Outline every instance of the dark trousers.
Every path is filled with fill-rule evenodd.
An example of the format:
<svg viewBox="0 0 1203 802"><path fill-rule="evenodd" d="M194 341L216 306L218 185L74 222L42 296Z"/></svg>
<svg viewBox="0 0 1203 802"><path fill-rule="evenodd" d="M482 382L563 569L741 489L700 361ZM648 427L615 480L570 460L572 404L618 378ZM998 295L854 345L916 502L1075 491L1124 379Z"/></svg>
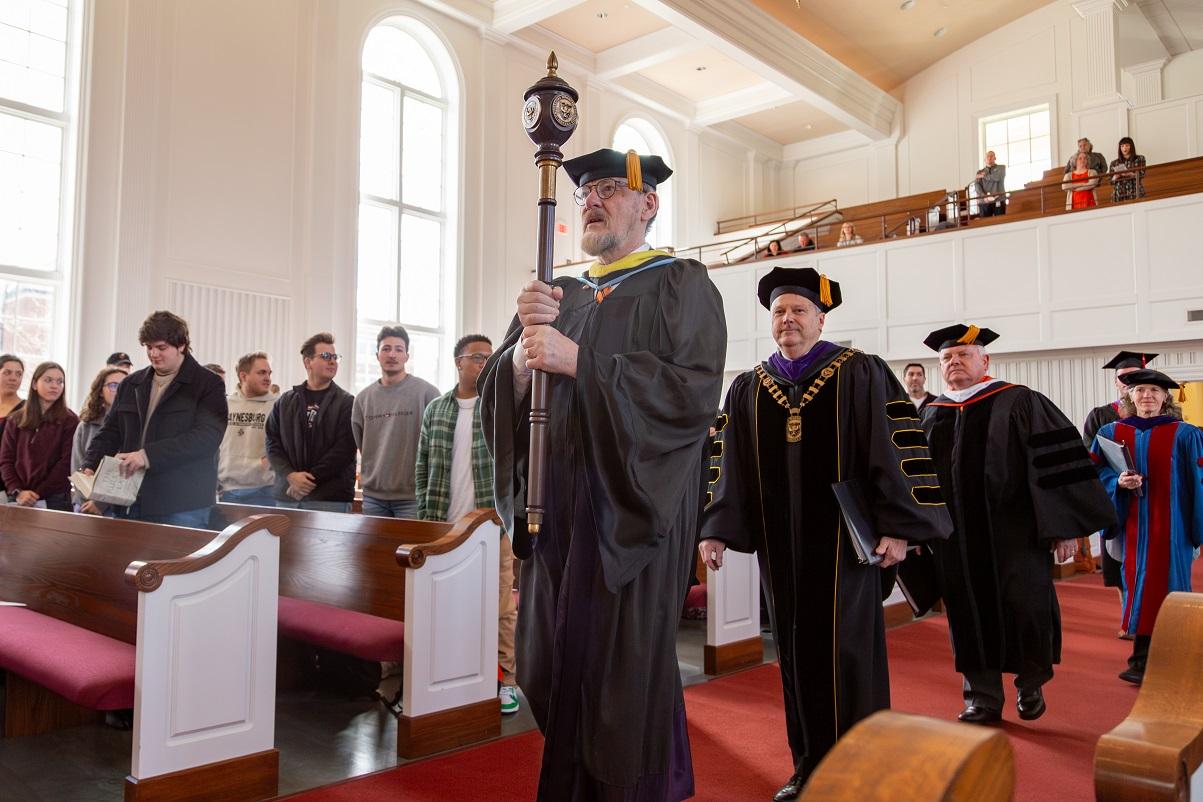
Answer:
<svg viewBox="0 0 1203 802"><path fill-rule="evenodd" d="M1146 668L1151 640L1151 636L1147 635L1135 635L1133 641L1133 649L1132 654L1128 661L1129 669L1139 672L1143 674Z"/></svg>
<svg viewBox="0 0 1203 802"><path fill-rule="evenodd" d="M997 215L1006 215L1006 198L998 197L992 203L979 202L979 212L981 217L991 217Z"/></svg>
<svg viewBox="0 0 1203 802"><path fill-rule="evenodd" d="M1005 699L1001 672L983 669L963 673L963 696L966 707L970 705L994 711L1001 711L1005 703ZM1017 691L1021 693L1037 690L1052 678L1053 672L1051 667L1029 664L1015 677L1014 682Z"/></svg>

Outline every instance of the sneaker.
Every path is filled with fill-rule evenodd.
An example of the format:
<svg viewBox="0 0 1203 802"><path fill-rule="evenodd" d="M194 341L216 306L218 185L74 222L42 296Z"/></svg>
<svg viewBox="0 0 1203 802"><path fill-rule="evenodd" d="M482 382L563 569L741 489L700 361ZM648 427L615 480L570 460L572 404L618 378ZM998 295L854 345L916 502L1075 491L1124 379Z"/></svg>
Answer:
<svg viewBox="0 0 1203 802"><path fill-rule="evenodd" d="M511 685L501 685L498 696L500 703L500 711L502 715L511 715L518 712L520 706L516 687Z"/></svg>

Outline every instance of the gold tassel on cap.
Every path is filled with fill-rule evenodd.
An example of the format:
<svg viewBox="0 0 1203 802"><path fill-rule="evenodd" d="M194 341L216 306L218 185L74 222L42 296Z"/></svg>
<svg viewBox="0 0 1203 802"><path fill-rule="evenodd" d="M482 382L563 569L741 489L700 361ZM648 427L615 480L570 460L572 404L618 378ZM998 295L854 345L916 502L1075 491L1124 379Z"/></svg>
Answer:
<svg viewBox="0 0 1203 802"><path fill-rule="evenodd" d="M626 155L627 182L630 189L642 192L643 184L640 159L637 153L634 149L629 149Z"/></svg>
<svg viewBox="0 0 1203 802"><path fill-rule="evenodd" d="M829 307L832 305L832 299L830 281L826 275L820 273L819 289L820 301L824 306Z"/></svg>
<svg viewBox="0 0 1203 802"><path fill-rule="evenodd" d="M980 333L980 329L977 325L970 324L965 334L960 337L957 341L960 344L972 344L977 338Z"/></svg>
<svg viewBox="0 0 1203 802"><path fill-rule="evenodd" d="M1185 403L1187 399L1185 384L1179 387L1178 397L1177 400L1179 404Z"/></svg>

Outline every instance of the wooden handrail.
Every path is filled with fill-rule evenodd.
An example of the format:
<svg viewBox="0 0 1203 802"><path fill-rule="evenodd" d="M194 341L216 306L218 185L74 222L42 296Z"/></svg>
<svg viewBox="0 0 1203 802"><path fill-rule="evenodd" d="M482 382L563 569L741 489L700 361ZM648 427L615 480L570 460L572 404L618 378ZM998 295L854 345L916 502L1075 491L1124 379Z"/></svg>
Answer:
<svg viewBox="0 0 1203 802"><path fill-rule="evenodd" d="M215 563L228 554L249 536L259 531L265 530L278 537L288 532L291 523L282 515L253 515L226 527L202 548L184 557L166 560L139 560L131 562L125 572L125 582L141 592L151 592L160 587L165 576L192 573L203 569Z"/></svg>
<svg viewBox="0 0 1203 802"><path fill-rule="evenodd" d="M451 530L437 539L428 543L400 545L396 550L396 560L402 568L415 569L420 568L428 557L442 555L450 552L466 541L475 530L484 523L491 521L500 526L501 522L495 511L487 509L477 509L463 516L455 522Z"/></svg>
<svg viewBox="0 0 1203 802"><path fill-rule="evenodd" d="M792 207L769 211L720 220L716 222L715 236L730 232L765 224L789 222L791 220L806 216L829 204L836 204L838 199L830 199L824 201L807 204L796 205Z"/></svg>

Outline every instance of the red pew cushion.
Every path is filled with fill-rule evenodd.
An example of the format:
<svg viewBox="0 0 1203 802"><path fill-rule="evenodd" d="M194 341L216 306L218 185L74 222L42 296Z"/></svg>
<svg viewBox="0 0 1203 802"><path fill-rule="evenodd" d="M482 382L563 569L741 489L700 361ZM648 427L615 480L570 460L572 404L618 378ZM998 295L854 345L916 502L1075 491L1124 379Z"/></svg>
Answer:
<svg viewBox="0 0 1203 802"><path fill-rule="evenodd" d="M310 601L280 596L278 610L278 630L281 635L367 660L383 662L400 662L403 658L404 623L403 622Z"/></svg>
<svg viewBox="0 0 1203 802"><path fill-rule="evenodd" d="M706 618L707 600L707 585L704 583L689 587L684 605L683 617L687 619L696 620L703 620Z"/></svg>
<svg viewBox="0 0 1203 802"><path fill-rule="evenodd" d="M19 675L48 689L79 705L99 710L125 709L134 707L135 649L132 645L21 607L0 606L0 667Z"/></svg>

